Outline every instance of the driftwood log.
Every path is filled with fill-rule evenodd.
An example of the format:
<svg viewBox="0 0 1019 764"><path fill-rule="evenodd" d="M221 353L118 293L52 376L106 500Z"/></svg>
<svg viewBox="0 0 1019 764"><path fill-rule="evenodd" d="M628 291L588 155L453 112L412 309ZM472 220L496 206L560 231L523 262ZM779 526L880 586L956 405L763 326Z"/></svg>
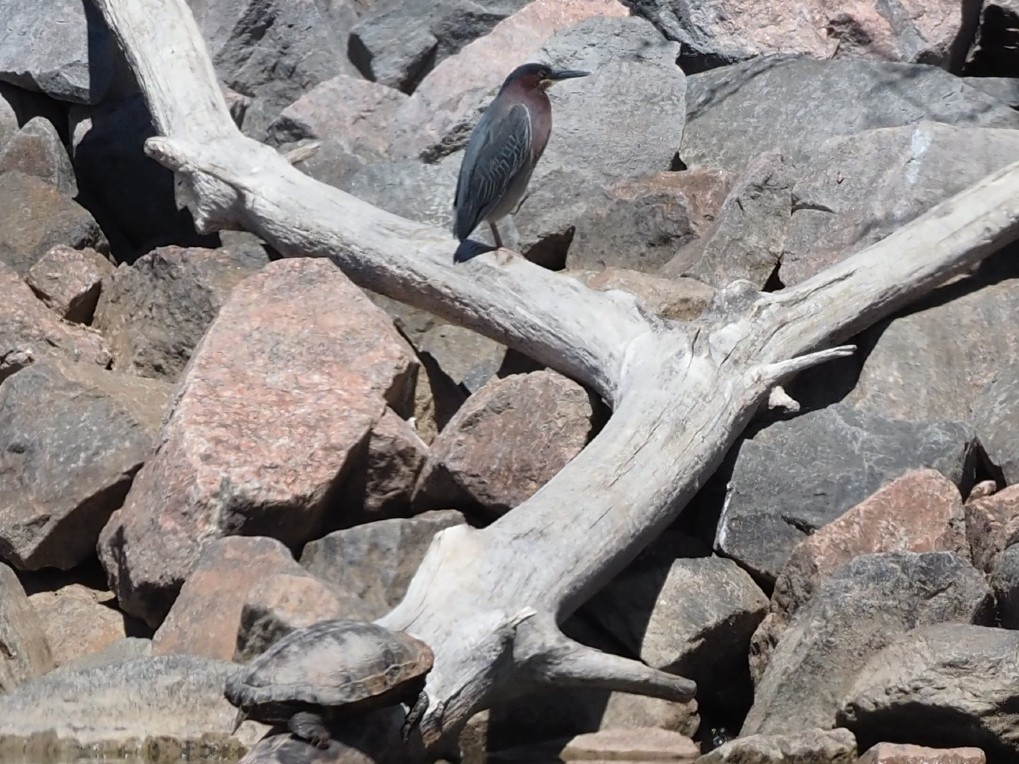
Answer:
<svg viewBox="0 0 1019 764"><path fill-rule="evenodd" d="M680 700L693 696L694 683L633 661L595 651L565 638L558 625L626 565L682 511L771 392L785 377L853 350L834 346L1019 237L1019 163L1004 169L938 206L896 233L795 287L761 294L748 283L735 283L720 292L704 316L692 324L666 321L644 310L635 297L619 291L594 292L569 276L550 272L504 250L453 266L454 240L447 232L402 219L301 174L276 151L242 135L232 122L204 42L184 0L97 0L136 75L160 135L147 141L146 152L174 171L191 195L188 203L201 232L246 228L287 256L328 256L353 282L487 335L595 389L614 410L609 423L585 450L531 498L485 529L452 528L436 536L403 601L379 622L411 633L432 645L437 659L426 686L431 703L420 730L429 755L448 747L473 713L546 684L592 686ZM267 738L248 757L281 760L279 742ZM410 762L406 750L391 757Z"/></svg>

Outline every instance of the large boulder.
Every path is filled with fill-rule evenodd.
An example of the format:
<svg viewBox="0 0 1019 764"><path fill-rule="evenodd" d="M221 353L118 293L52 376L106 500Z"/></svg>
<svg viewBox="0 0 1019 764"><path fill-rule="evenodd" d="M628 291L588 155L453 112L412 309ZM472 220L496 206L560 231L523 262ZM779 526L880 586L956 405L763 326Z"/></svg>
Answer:
<svg viewBox="0 0 1019 764"><path fill-rule="evenodd" d="M716 536L716 549L740 562L761 578L774 581L799 541L835 519L891 481L910 470L924 467L936 469L955 485L965 485L969 478L974 442L973 430L957 422L907 422L859 411L840 403L768 426L740 444Z"/></svg>
<svg viewBox="0 0 1019 764"><path fill-rule="evenodd" d="M123 508L113 515L100 540L100 556L123 608L155 626L163 619L206 542L226 535L266 535L290 545L305 543L339 520L336 501L375 423L383 416L387 405L406 414L412 402L415 360L387 317L328 261L316 259L278 260L236 287L196 350L178 390L175 407L160 436L159 450L139 473Z"/></svg>
<svg viewBox="0 0 1019 764"><path fill-rule="evenodd" d="M982 576L963 558L948 552L915 553L893 552L861 556L846 564L821 585L814 597L798 611L779 643L756 689L754 703L744 722L741 734L784 734L811 727L830 728L836 726L836 712L867 659L911 629L923 625L951 622L989 624L993 618L993 596Z"/></svg>
<svg viewBox="0 0 1019 764"><path fill-rule="evenodd" d="M751 6L737 0L622 0L633 12L651 20L671 39L682 44L681 64L691 73L772 53L803 53L822 60L840 57L863 57L885 61L898 61L934 64L958 72L976 30L978 7L967 4L960 13L959 3L952 0L902 0L892 8L876 0L856 0L835 4L820 0L808 0L794 4L774 3Z"/></svg>
<svg viewBox="0 0 1019 764"><path fill-rule="evenodd" d="M907 126L925 119L958 126L1019 127L1019 115L1005 104L943 70L928 66L851 59L820 61L805 57L765 56L754 60L689 76L687 97L688 115L679 156L689 166L702 164L739 173L753 157L775 148L796 162L810 158L830 138L882 127Z"/></svg>
<svg viewBox="0 0 1019 764"><path fill-rule="evenodd" d="M20 569L51 567L68 569L93 557L100 530L121 505L137 471L153 451L160 422L171 395L169 384L116 374L92 365L41 360L0 385L0 453L11 454L0 469L0 558Z"/></svg>

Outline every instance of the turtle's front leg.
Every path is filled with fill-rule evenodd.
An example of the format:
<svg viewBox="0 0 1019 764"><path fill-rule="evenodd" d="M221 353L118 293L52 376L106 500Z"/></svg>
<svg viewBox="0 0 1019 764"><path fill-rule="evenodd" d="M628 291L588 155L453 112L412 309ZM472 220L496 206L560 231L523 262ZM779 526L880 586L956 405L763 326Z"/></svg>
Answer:
<svg viewBox="0 0 1019 764"><path fill-rule="evenodd" d="M291 733L297 737L310 743L321 749L328 748L331 735L321 715L306 711L295 713L289 720L288 727Z"/></svg>

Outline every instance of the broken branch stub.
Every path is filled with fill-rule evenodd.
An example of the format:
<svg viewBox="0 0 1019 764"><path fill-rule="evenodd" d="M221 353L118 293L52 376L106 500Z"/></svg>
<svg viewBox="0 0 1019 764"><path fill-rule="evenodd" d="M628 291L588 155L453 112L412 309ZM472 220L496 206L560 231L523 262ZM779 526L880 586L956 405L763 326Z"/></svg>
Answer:
<svg viewBox="0 0 1019 764"><path fill-rule="evenodd" d="M436 658L426 689L431 701L420 730L432 753L450 744L473 713L544 684L576 684L679 699L690 696L693 683L616 656L604 655L565 639L557 625L617 573L670 524L714 470L773 387L791 374L850 352L852 348L824 348L860 330L1019 236L1019 164L1011 166L937 207L895 234L792 289L764 295L741 283L721 292L701 321L686 325L657 318L623 292L594 292L568 276L549 272L516 256L499 263L505 252L482 256L463 266L451 264L456 242L448 233L394 216L300 173L275 151L240 134L230 118L205 47L184 0L96 0L137 77L161 137L150 139L146 150L189 185L191 211L203 231L240 227L258 234L284 255L330 257L353 282L476 330L592 387L613 406L614 415L590 445L534 496L485 529L453 527L437 535L402 602L379 622L409 632L432 646ZM269 738L248 754L251 760L279 760L287 746ZM393 715L380 714L365 722L384 726ZM343 759L330 749L329 761Z"/></svg>

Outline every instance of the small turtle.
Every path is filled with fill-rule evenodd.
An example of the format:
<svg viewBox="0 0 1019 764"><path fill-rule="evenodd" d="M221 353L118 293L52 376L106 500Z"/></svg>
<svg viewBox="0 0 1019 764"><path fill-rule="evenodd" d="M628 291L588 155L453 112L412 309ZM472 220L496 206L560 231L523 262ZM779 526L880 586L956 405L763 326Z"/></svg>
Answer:
<svg viewBox="0 0 1019 764"><path fill-rule="evenodd" d="M433 666L433 654L428 645L405 633L393 631L372 623L335 618L293 631L226 681L225 696L239 710L237 726L246 718L272 724L286 723L294 735L321 748L329 747L328 723L337 717L403 703L410 707L402 731L405 740L425 712L428 702L424 689L425 676Z"/></svg>

